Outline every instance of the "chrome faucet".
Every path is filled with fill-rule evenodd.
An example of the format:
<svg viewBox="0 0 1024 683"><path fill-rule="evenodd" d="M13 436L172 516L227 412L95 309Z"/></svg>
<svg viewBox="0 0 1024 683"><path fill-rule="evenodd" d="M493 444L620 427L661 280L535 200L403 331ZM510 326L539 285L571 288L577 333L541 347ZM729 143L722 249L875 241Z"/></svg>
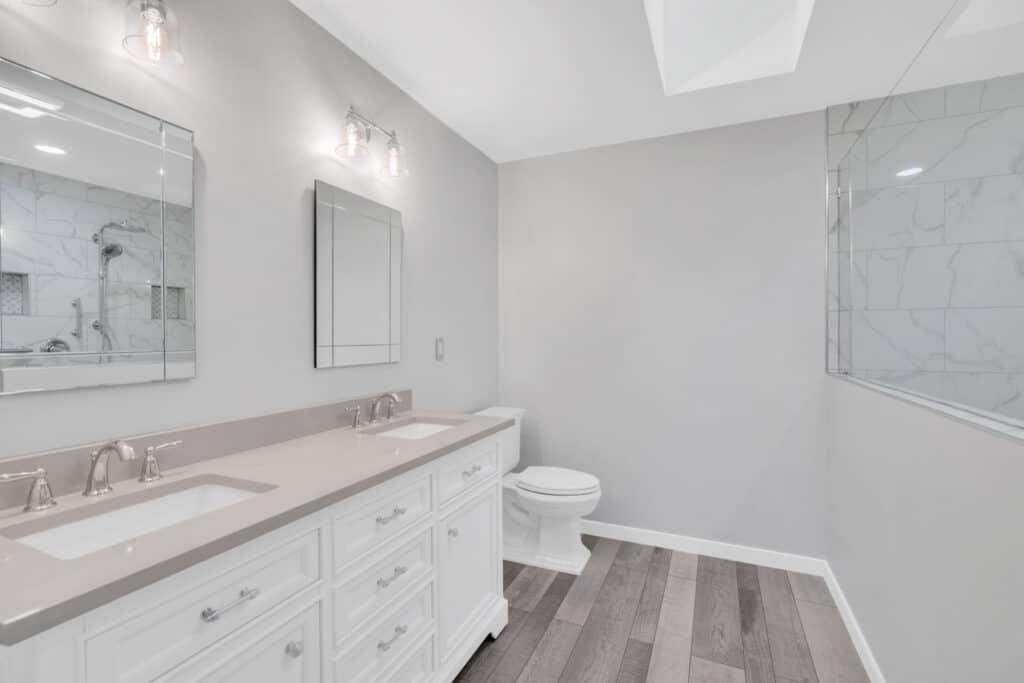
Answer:
<svg viewBox="0 0 1024 683"><path fill-rule="evenodd" d="M116 453L121 461L125 462L135 460L136 456L134 449L124 441L116 440L103 445L91 454L91 465L87 480L86 487L83 493L84 496L96 496L108 493L112 491L109 481L108 461L111 453Z"/></svg>
<svg viewBox="0 0 1024 683"><path fill-rule="evenodd" d="M33 480L28 492L28 496L24 511L31 512L44 510L56 506L57 502L53 497L45 468L40 468L33 471L20 473L0 474L0 483L15 482L29 479Z"/></svg>
<svg viewBox="0 0 1024 683"><path fill-rule="evenodd" d="M389 392L381 395L372 403L370 419L371 424L377 422L380 418L380 410L382 403L387 405L385 418L389 420L392 418L392 413L395 406L402 403L402 399L397 394Z"/></svg>

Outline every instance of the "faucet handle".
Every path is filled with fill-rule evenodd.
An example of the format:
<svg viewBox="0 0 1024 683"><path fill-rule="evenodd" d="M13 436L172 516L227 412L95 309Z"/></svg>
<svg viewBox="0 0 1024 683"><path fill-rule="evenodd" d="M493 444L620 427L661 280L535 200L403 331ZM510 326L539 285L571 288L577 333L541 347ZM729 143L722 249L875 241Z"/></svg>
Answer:
<svg viewBox="0 0 1024 683"><path fill-rule="evenodd" d="M357 404L356 406L347 408L345 412L352 415L351 427L355 429L362 425L361 414L362 408L361 404Z"/></svg>
<svg viewBox="0 0 1024 683"><path fill-rule="evenodd" d="M154 446L150 446L145 449L145 457L139 478L139 482L146 483L152 482L161 479L162 475L157 457L157 453L161 450L180 447L183 443L182 439Z"/></svg>
<svg viewBox="0 0 1024 683"><path fill-rule="evenodd" d="M5 474L0 474L0 483L21 481L28 479L33 480L29 490L26 504L24 508L24 512L30 512L46 510L57 505L57 501L53 497L46 470L42 467L29 472Z"/></svg>

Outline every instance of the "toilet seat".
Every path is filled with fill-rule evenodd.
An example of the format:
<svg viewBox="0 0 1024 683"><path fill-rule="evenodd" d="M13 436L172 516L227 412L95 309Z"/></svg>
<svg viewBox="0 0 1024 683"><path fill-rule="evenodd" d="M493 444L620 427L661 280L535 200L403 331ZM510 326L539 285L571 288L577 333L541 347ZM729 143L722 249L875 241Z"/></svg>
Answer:
<svg viewBox="0 0 1024 683"><path fill-rule="evenodd" d="M536 494L554 496L578 496L598 492L600 488L600 483L597 477L586 473L564 468L540 466L530 466L517 476L516 487L525 491Z"/></svg>

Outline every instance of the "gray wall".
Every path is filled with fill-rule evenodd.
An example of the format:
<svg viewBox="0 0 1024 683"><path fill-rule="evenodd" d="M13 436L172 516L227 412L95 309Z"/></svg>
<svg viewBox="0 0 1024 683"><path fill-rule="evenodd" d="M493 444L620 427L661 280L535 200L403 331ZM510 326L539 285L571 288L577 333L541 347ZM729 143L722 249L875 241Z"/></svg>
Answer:
<svg viewBox="0 0 1024 683"><path fill-rule="evenodd" d="M1020 603L1024 590L1024 545L1021 531L1024 503L1020 490L1024 475L1024 444L839 379L829 379L831 440L828 480L828 560L888 681L943 683L1019 680L1024 664Z"/></svg>
<svg viewBox="0 0 1024 683"><path fill-rule="evenodd" d="M601 477L604 497L593 518L597 520L817 556L824 556L822 483L824 475L824 116L812 114L644 141L500 165L500 231L501 402L529 409L524 428L524 460L583 469Z"/></svg>
<svg viewBox="0 0 1024 683"><path fill-rule="evenodd" d="M182 383L0 398L0 458L119 435L256 415L392 388L411 387L419 407L465 410L493 401L497 394L497 166L284 0L180 0L174 4L182 18L186 65L158 71L129 61L121 51L122 3L78 0L43 9L12 2L0 5L0 51L1 55L195 130L197 147L198 380ZM403 361L398 365L322 371L313 371L312 185L316 177L402 210L406 234L403 282ZM397 130L409 150L412 175L396 185L383 181L372 171L353 171L331 157L349 103ZM433 361L433 338L447 337L447 362Z"/></svg>

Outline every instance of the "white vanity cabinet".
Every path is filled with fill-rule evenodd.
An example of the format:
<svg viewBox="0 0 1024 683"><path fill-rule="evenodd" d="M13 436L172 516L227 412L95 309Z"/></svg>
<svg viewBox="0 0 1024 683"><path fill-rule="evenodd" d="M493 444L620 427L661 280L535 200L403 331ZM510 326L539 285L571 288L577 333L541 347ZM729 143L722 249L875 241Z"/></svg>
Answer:
<svg viewBox="0 0 1024 683"><path fill-rule="evenodd" d="M491 435L402 474L8 648L0 648L0 683L355 683L377 681L407 683L450 682L488 634L498 634L507 622L507 604L502 595L499 456L497 435Z"/></svg>

